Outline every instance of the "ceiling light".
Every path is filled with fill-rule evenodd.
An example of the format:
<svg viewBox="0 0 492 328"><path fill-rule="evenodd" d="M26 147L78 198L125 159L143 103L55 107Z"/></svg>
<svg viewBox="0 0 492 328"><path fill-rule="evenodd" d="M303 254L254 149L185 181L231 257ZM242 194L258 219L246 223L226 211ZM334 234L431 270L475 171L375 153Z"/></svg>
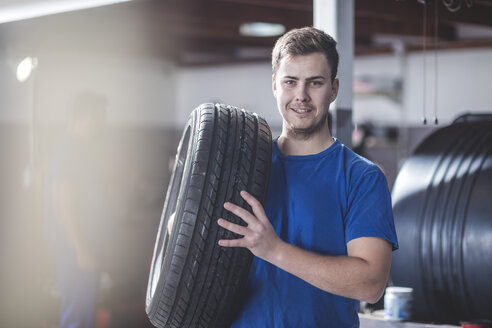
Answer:
<svg viewBox="0 0 492 328"><path fill-rule="evenodd" d="M239 31L242 36L257 37L270 37L282 35L286 31L285 26L281 24L277 24L262 22L251 22L245 23L240 25Z"/></svg>
<svg viewBox="0 0 492 328"><path fill-rule="evenodd" d="M36 68L37 64L37 59L32 57L26 57L18 64L16 72L16 77L19 82L23 82L27 80L31 74L32 70Z"/></svg>
<svg viewBox="0 0 492 328"><path fill-rule="evenodd" d="M108 5L116 3L125 2L131 0L69 0L71 1L63 0L45 0L41 1L35 0L24 0L15 2L11 0L10 4L0 4L0 24L3 23L15 21L37 17L60 13Z"/></svg>

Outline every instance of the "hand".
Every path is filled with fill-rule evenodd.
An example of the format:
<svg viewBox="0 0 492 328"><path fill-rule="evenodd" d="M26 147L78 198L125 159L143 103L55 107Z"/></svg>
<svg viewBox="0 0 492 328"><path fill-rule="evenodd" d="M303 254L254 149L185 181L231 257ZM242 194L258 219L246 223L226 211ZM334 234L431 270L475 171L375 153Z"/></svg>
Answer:
<svg viewBox="0 0 492 328"><path fill-rule="evenodd" d="M234 214L241 218L247 223L247 227L232 223L222 218L218 220L218 225L230 231L243 236L243 238L227 240L222 239L218 242L220 246L229 247L243 247L247 248L256 256L270 262L282 242L275 232L271 224L264 211L263 207L259 201L251 195L245 191L241 191L240 195L252 208L252 213L234 204L227 202L224 204L224 208Z"/></svg>

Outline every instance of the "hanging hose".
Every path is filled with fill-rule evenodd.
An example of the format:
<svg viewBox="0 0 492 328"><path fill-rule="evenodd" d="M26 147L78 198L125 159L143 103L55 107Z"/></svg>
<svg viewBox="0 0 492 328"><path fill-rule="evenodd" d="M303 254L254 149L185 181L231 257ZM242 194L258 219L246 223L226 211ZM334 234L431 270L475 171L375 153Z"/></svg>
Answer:
<svg viewBox="0 0 492 328"><path fill-rule="evenodd" d="M427 91L427 86L426 82L427 78L427 64L426 60L427 50L427 38L426 40L427 32L427 5L432 3L433 1L417 0L424 5L423 12L423 26L422 41L423 47L422 51L423 65L423 74L422 85L423 89L422 110L422 116L421 120L424 125L428 124L427 123L426 99ZM437 113L438 103L438 62L437 58L438 40L438 2L436 1L434 11L434 94L434 112L433 121L436 126L438 123Z"/></svg>
<svg viewBox="0 0 492 328"><path fill-rule="evenodd" d="M427 42L426 38L427 34L427 5L428 5L434 2L435 6L434 19L434 88L435 95L434 100L434 114L433 121L435 125L439 124L437 115L438 101L438 53L437 55L438 47L438 11L439 5L437 0L418 0L416 1L424 5L423 14L422 50L423 64L423 73L422 86L423 90L422 109L422 116L421 121L425 126L427 123L426 99L427 91L426 79L427 71L426 59L427 47ZM451 12L457 12L461 10L464 5L469 8L473 7L475 2L474 0L442 0L444 6ZM400 1L402 0L395 0Z"/></svg>
<svg viewBox="0 0 492 328"><path fill-rule="evenodd" d="M422 118L422 122L425 126L427 124L426 113L426 71L427 73L426 64L426 47L427 17L427 7L424 3L423 22L423 34L422 38L423 42L423 79L422 83L423 89L423 102L422 107L423 105L422 111L423 109Z"/></svg>
<svg viewBox="0 0 492 328"><path fill-rule="evenodd" d="M434 27L434 73L435 71L434 78L434 90L435 94L434 101L434 124L437 125L438 123L437 113L438 103L438 62L437 58L438 44L438 3L436 0L435 4Z"/></svg>
<svg viewBox="0 0 492 328"><path fill-rule="evenodd" d="M475 0L444 0L442 1L446 8L451 12L457 12L459 11L463 8L463 4L464 5L469 8L473 7L475 2ZM417 0L417 3L418 2L425 5L429 4L433 2L433 0ZM400 0L395 0L398 1L402 1ZM437 3L436 6L437 8Z"/></svg>
<svg viewBox="0 0 492 328"><path fill-rule="evenodd" d="M445 5L450 12L457 12L462 9L463 4L463 0L443 0L444 5Z"/></svg>

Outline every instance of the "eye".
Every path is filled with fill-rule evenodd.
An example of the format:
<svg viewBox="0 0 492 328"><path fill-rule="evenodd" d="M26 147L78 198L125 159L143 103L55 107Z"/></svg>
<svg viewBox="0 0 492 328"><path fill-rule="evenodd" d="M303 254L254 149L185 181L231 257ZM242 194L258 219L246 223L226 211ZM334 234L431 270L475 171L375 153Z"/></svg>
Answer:
<svg viewBox="0 0 492 328"><path fill-rule="evenodd" d="M295 85L296 81L294 80L285 80L284 83L289 86L291 86Z"/></svg>
<svg viewBox="0 0 492 328"><path fill-rule="evenodd" d="M320 81L311 81L311 85L314 86L321 86L322 84L322 82Z"/></svg>

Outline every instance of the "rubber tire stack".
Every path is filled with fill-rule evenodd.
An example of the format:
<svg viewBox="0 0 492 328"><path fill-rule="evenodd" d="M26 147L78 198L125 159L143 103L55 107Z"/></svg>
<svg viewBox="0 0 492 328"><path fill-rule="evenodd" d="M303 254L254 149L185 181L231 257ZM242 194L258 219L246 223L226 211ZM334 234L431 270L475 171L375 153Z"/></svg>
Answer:
<svg viewBox="0 0 492 328"><path fill-rule="evenodd" d="M146 309L150 321L157 327L228 327L237 312L253 256L247 249L219 247L218 239L241 238L217 225L217 219L221 217L245 226L243 221L223 208L224 202L229 201L250 209L238 193L245 189L264 204L267 193L271 159L271 132L265 120L256 114L235 107L218 104L203 104L192 112L184 130L178 149L157 236L147 290Z"/></svg>

